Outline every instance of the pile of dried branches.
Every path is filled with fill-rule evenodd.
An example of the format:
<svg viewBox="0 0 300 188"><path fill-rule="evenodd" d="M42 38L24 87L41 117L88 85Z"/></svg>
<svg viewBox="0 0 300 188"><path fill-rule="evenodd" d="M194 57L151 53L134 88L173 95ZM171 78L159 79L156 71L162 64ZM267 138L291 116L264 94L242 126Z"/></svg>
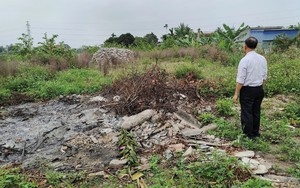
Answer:
<svg viewBox="0 0 300 188"><path fill-rule="evenodd" d="M113 96L120 96L121 98L116 104L112 106L116 113L120 115L130 115L138 113L146 109L162 109L168 112L172 112L176 111L177 105L180 100L188 100L192 101L199 100L198 90L197 88L198 82L192 75L188 75L185 79L181 80L177 80L174 78L170 78L166 71L162 70L159 67L155 66L145 73L140 75L134 75L130 77L126 77L115 82L111 87L106 89L106 94Z"/></svg>

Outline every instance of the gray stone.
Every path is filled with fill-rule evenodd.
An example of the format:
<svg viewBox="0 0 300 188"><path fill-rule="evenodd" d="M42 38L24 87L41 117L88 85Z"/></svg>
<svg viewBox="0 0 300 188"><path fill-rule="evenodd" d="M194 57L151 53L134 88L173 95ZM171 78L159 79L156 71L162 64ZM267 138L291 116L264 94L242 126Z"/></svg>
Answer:
<svg viewBox="0 0 300 188"><path fill-rule="evenodd" d="M209 112L212 110L211 106L208 106L204 109Z"/></svg>
<svg viewBox="0 0 300 188"><path fill-rule="evenodd" d="M119 102L121 98L120 96L114 96L113 99L114 102Z"/></svg>
<svg viewBox="0 0 300 188"><path fill-rule="evenodd" d="M216 137L213 135L206 135L203 137L210 140L214 140Z"/></svg>
<svg viewBox="0 0 300 188"><path fill-rule="evenodd" d="M268 162L265 160L261 158L256 159L258 160L260 164L264 165L268 170L271 168L272 168L272 164L269 162Z"/></svg>
<svg viewBox="0 0 300 188"><path fill-rule="evenodd" d="M112 143L114 143L114 144L118 142L119 138L115 136L113 137L112 138Z"/></svg>
<svg viewBox="0 0 300 188"><path fill-rule="evenodd" d="M95 144L99 143L97 139L92 135L90 135L90 137L94 144Z"/></svg>
<svg viewBox="0 0 300 188"><path fill-rule="evenodd" d="M110 161L109 166L113 168L117 168L121 167L127 163L129 161L126 159L121 160L117 159L112 159L114 160Z"/></svg>
<svg viewBox="0 0 300 188"><path fill-rule="evenodd" d="M202 134L202 131L199 129L194 129L186 128L182 130L181 131L182 135L186 137L196 136Z"/></svg>
<svg viewBox="0 0 300 188"><path fill-rule="evenodd" d="M251 168L249 169L258 169L258 167L260 164L257 160L248 158L249 157L242 157L242 159L241 159L243 164L247 165Z"/></svg>
<svg viewBox="0 0 300 188"><path fill-rule="evenodd" d="M180 109L174 114L179 120L183 121L180 123L191 127L192 128L199 128L201 125L193 116Z"/></svg>
<svg viewBox="0 0 300 188"><path fill-rule="evenodd" d="M92 97L90 100L90 102L107 102L107 99L102 96L95 96L97 97Z"/></svg>
<svg viewBox="0 0 300 188"><path fill-rule="evenodd" d="M125 118L124 122L121 124L121 128L127 129L128 130L136 126L141 124L149 119L154 115L156 114L156 111L155 111L151 109L147 109L140 113L129 117Z"/></svg>
<svg viewBox="0 0 300 188"><path fill-rule="evenodd" d="M217 125L215 124L210 124L208 125L207 125L201 128L200 130L202 133L206 133L210 130L213 130L217 128Z"/></svg>
<svg viewBox="0 0 300 188"><path fill-rule="evenodd" d="M104 171L101 171L97 172L88 174L88 177L91 178L100 177L104 177L105 176L105 172Z"/></svg>
<svg viewBox="0 0 300 188"><path fill-rule="evenodd" d="M114 129L108 128L104 129L103 128L100 132L103 134L108 134L114 131L112 130Z"/></svg>
<svg viewBox="0 0 300 188"><path fill-rule="evenodd" d="M169 145L169 149L172 151L179 152L183 151L183 148L186 146L181 143L177 143L179 144L173 144Z"/></svg>
<svg viewBox="0 0 300 188"><path fill-rule="evenodd" d="M217 149L216 151L217 153L226 154L226 150L221 149Z"/></svg>
<svg viewBox="0 0 300 188"><path fill-rule="evenodd" d="M142 171L149 170L151 168L150 164L144 164L142 165L137 167L137 169L141 170Z"/></svg>
<svg viewBox="0 0 300 188"><path fill-rule="evenodd" d="M279 182L284 182L289 183L287 182L297 183L299 184L300 183L300 179L299 178L295 178L291 177L281 176L269 174L263 176L270 181Z"/></svg>
<svg viewBox="0 0 300 188"><path fill-rule="evenodd" d="M190 146L185 152L183 155L183 157L189 156L193 154L194 149Z"/></svg>
<svg viewBox="0 0 300 188"><path fill-rule="evenodd" d="M153 115L151 119L152 124L153 123L155 123L159 122L159 118L160 119L162 114L158 113L154 115Z"/></svg>
<svg viewBox="0 0 300 188"><path fill-rule="evenodd" d="M234 156L240 158L247 157L251 157L249 158L254 157L255 154L254 151L249 151L251 150L247 151L244 151L235 153Z"/></svg>
<svg viewBox="0 0 300 188"><path fill-rule="evenodd" d="M253 174L260 175L268 173L268 168L267 170L266 166L260 164L260 166L259 164L256 170L253 170Z"/></svg>
<svg viewBox="0 0 300 188"><path fill-rule="evenodd" d="M168 149L168 150L165 151L164 154L163 154L166 159L169 160L173 157L172 151Z"/></svg>

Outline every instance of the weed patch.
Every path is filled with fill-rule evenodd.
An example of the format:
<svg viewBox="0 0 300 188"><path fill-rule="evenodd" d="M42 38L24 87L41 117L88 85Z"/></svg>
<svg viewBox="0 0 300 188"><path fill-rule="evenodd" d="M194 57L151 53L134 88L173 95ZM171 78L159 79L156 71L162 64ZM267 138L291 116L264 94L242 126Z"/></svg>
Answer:
<svg viewBox="0 0 300 188"><path fill-rule="evenodd" d="M230 99L218 99L216 105L217 103L217 110L220 115L225 116L230 116L235 114L234 110L233 109L233 101Z"/></svg>
<svg viewBox="0 0 300 188"><path fill-rule="evenodd" d="M35 188L39 187L34 183L29 181L26 177L27 176L22 175L20 169L16 168L5 170L7 169L0 169L0 187L7 188L13 187L28 188Z"/></svg>
<svg viewBox="0 0 300 188"><path fill-rule="evenodd" d="M293 168L289 168L288 171L291 175L297 178L300 178L300 163L296 164L297 165Z"/></svg>
<svg viewBox="0 0 300 188"><path fill-rule="evenodd" d="M202 122L200 123L203 123L205 125L212 123L213 123L216 118L213 114L209 113L204 113L202 114L197 118Z"/></svg>
<svg viewBox="0 0 300 188"><path fill-rule="evenodd" d="M175 74L176 78L183 78L189 76L187 75L192 75L196 78L199 79L203 79L201 68L196 64L191 63L187 63L185 64L181 64L181 65L176 67L176 69Z"/></svg>

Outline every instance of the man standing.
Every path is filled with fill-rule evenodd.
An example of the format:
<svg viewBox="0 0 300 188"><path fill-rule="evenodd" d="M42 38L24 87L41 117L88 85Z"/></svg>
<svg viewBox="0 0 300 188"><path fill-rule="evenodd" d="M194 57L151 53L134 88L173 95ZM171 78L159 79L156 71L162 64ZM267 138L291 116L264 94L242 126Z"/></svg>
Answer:
<svg viewBox="0 0 300 188"><path fill-rule="evenodd" d="M243 50L246 55L243 57L239 63L237 76L236 81L236 88L235 93L233 99L236 103L238 98L240 94L241 114L241 121L243 133L250 139L253 139L260 136L259 127L260 129L260 118L261 104L264 96L263 85L267 78L267 61L263 56L256 53L255 50L257 46L258 41L255 37L250 37L245 40L245 42L243 46Z"/></svg>

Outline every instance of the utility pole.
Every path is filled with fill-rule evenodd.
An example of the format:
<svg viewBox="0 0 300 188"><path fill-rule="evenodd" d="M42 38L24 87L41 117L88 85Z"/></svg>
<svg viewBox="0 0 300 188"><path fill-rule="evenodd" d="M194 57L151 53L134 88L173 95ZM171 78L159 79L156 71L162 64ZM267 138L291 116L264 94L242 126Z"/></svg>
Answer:
<svg viewBox="0 0 300 188"><path fill-rule="evenodd" d="M29 21L27 21L26 24L26 26L28 38L31 38L31 33Z"/></svg>
<svg viewBox="0 0 300 188"><path fill-rule="evenodd" d="M197 41L199 41L200 40L201 30L202 29L198 28L197 33Z"/></svg>

